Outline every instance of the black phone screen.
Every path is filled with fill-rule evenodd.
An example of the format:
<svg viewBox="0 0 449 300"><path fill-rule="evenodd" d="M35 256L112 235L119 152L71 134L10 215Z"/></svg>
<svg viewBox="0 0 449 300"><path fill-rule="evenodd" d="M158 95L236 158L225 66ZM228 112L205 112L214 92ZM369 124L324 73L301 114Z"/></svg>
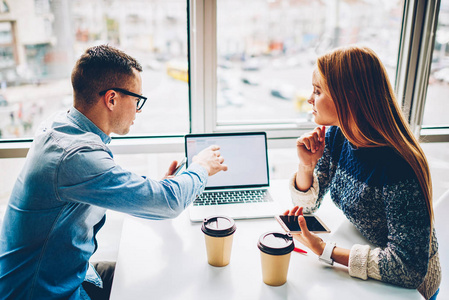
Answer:
<svg viewBox="0 0 449 300"><path fill-rule="evenodd" d="M321 232L326 230L321 223L317 220L315 216L309 216L305 215L304 217L306 221L308 230L311 231L316 231ZM283 215L279 216L289 229L291 231L301 231L301 230L298 223L298 217L296 216L286 216Z"/></svg>

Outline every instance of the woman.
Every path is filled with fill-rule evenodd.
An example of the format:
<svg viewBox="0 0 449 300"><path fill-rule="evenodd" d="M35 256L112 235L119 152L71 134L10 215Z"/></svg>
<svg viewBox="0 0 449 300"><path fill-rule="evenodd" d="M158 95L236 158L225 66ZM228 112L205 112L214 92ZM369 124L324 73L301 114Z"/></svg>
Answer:
<svg viewBox="0 0 449 300"><path fill-rule="evenodd" d="M376 54L369 48L352 46L337 49L320 57L313 75L313 93L308 101L313 107L314 121L321 126L297 139L297 151L299 159L298 169L291 181L292 199L296 207L284 214L297 215L302 232L294 237L308 247L324 261L330 263L336 262L348 266L350 275L363 279L371 278L410 288L416 288L427 300L436 297L441 279L441 270L438 254L438 246L433 223L432 194L430 174L428 164L424 154L400 110L385 69ZM325 242L318 236L308 231L302 212L312 213L318 209L324 196L329 191L333 201L353 224L377 248L373 249L366 245L355 245L350 249L344 249L329 241ZM327 131L325 126L331 126Z"/></svg>

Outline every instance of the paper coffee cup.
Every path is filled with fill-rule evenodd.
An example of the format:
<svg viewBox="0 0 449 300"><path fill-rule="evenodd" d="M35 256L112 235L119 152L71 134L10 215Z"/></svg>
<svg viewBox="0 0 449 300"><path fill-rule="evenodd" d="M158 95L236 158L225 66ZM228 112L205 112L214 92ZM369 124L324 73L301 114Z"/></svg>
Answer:
<svg viewBox="0 0 449 300"><path fill-rule="evenodd" d="M258 247L261 252L261 259L263 280L265 284L272 286L279 286L284 284L287 280L288 269L291 253L294 248L294 244L292 236L288 234L273 232L262 234L258 242Z"/></svg>
<svg viewBox="0 0 449 300"><path fill-rule="evenodd" d="M214 216L204 219L201 229L205 235L205 239L208 261L211 266L222 267L228 265L230 261L231 252L233 239L233 235L236 229L235 223L233 219L225 216Z"/></svg>

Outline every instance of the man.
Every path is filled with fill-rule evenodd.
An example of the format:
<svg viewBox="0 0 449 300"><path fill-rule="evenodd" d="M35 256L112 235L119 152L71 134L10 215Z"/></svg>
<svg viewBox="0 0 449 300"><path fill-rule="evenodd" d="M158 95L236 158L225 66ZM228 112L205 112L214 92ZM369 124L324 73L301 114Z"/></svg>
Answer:
<svg viewBox="0 0 449 300"><path fill-rule="evenodd" d="M98 264L96 270L88 261L97 248L96 235L105 222L105 210L112 209L148 219L161 219L177 217L204 189L208 176L227 169L216 145L204 150L193 159L193 164L182 174L176 177L171 176L176 166L176 160L171 164L165 178L160 181L149 180L125 170L115 164L112 153L106 145L110 142L110 133L127 134L137 113L141 111L146 98L142 96L141 66L135 59L112 47L104 45L88 49L77 62L72 73L72 83L74 94L74 106L66 113L57 117L37 134L27 156L26 161L13 189L2 227L0 238L0 299L101 299L109 297L114 266Z"/></svg>

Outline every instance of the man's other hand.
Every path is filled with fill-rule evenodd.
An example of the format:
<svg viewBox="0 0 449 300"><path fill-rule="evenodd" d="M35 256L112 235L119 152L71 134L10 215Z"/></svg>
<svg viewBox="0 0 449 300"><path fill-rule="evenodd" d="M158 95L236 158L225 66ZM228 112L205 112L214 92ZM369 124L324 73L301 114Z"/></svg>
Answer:
<svg viewBox="0 0 449 300"><path fill-rule="evenodd" d="M178 162L177 161L173 161L170 165L168 171L167 171L162 179L162 180L165 179L170 179L176 177L173 175L177 167Z"/></svg>

